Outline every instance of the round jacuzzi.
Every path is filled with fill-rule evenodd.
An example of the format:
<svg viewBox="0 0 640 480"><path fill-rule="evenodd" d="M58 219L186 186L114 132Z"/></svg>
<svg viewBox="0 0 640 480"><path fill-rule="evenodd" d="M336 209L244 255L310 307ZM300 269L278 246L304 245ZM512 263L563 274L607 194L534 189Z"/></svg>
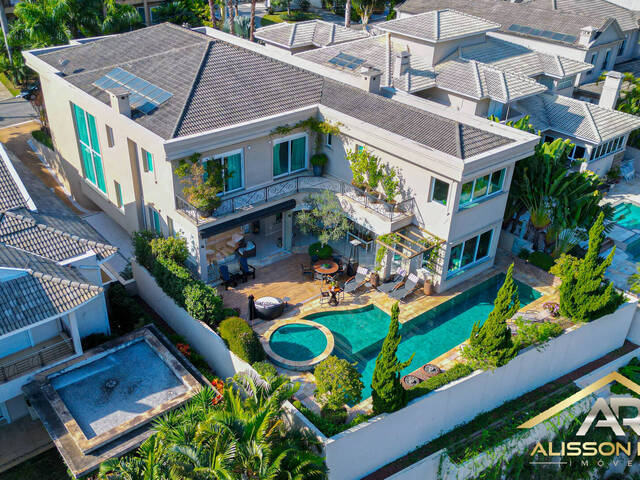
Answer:
<svg viewBox="0 0 640 480"><path fill-rule="evenodd" d="M315 322L307 320L284 320L275 324L266 332L263 344L266 352L273 362L285 368L296 370L309 370L330 355L334 346L333 336L327 328Z"/></svg>

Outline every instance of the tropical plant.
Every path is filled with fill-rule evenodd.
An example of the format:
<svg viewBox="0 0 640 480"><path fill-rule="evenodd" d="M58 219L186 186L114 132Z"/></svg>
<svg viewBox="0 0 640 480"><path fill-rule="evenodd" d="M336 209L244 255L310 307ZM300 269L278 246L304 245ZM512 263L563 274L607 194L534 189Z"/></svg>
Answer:
<svg viewBox="0 0 640 480"><path fill-rule="evenodd" d="M120 458L112 458L102 463L99 469L98 478L105 480L164 480L168 480L170 468L168 461L168 451L166 446L158 437L154 436L145 441L137 450L135 456L127 456Z"/></svg>
<svg viewBox="0 0 640 480"><path fill-rule="evenodd" d="M345 26L346 28L350 28L351 22L351 16L352 4L351 0L346 0L345 7Z"/></svg>
<svg viewBox="0 0 640 480"><path fill-rule="evenodd" d="M386 171L381 180L382 187L384 191L387 202L391 204L395 204L395 198L399 192L399 185L400 183L395 168L387 165Z"/></svg>
<svg viewBox="0 0 640 480"><path fill-rule="evenodd" d="M188 202L198 209L203 216L209 216L213 210L219 206L221 202L219 195L223 190L223 169L220 162L210 161L203 164L200 160L201 156L198 152L185 159L180 160L179 164L175 171L180 178L184 186L183 192Z"/></svg>
<svg viewBox="0 0 640 480"><path fill-rule="evenodd" d="M67 4L61 0L26 0L18 3L14 10L15 19L11 26L9 34L9 40L12 45L22 45L32 48L37 48L65 44L72 36L69 20L69 10Z"/></svg>
<svg viewBox="0 0 640 480"><path fill-rule="evenodd" d="M400 362L397 357L397 350L401 340L399 333L399 306L397 301L392 307L390 323L388 332L383 342L380 352L377 356L371 384L372 390L373 412L377 414L396 411L405 406L407 402L407 393L400 381L401 371L410 365L414 355L404 362Z"/></svg>
<svg viewBox="0 0 640 480"><path fill-rule="evenodd" d="M384 175L383 167L380 163L380 158L377 156L369 152L368 153L366 161L367 185L371 192L376 192L380 182Z"/></svg>
<svg viewBox="0 0 640 480"><path fill-rule="evenodd" d="M249 37L250 41L254 42L255 24L256 10L256 6L257 0L251 0L250 20L249 31Z"/></svg>
<svg viewBox="0 0 640 480"><path fill-rule="evenodd" d="M473 325L469 339L469 345L463 350L462 355L474 368L487 369L494 369L508 363L517 353L517 349L514 345L511 338L511 332L507 325L507 320L511 319L520 308L520 304L517 286L513 280L513 263L508 268L504 282L497 294L493 309L482 326L479 321Z"/></svg>
<svg viewBox="0 0 640 480"><path fill-rule="evenodd" d="M328 161L328 158L326 154L322 153L316 153L311 157L310 162L312 166L322 166L322 167L326 165Z"/></svg>
<svg viewBox="0 0 640 480"><path fill-rule="evenodd" d="M615 108L622 112L637 116L640 116L640 78L636 78L632 73L627 72L623 74L623 81L626 87L620 92L620 97ZM635 147L640 146L640 132L636 130L629 135L628 144ZM604 79L604 74L598 79L600 80Z"/></svg>
<svg viewBox="0 0 640 480"><path fill-rule="evenodd" d="M560 310L563 315L579 322L591 321L601 316L615 311L624 301L623 297L614 290L613 284L604 278L605 272L612 262L616 249L615 245L604 260L600 258L599 254L604 238L604 213L601 213L598 217L589 231L589 244L587 252L583 259L579 259L566 254L558 260L551 271L562 279L562 283L559 289L560 297Z"/></svg>
<svg viewBox="0 0 640 480"><path fill-rule="evenodd" d="M306 234L312 234L317 235L319 241L323 246L328 244L330 240L338 240L344 238L349 230L349 223L337 198L334 193L328 190L324 190L320 192L311 194L305 198L305 204L309 206L309 209L299 212L296 217L296 222L300 229Z"/></svg>
<svg viewBox="0 0 640 480"><path fill-rule="evenodd" d="M347 151L345 156L349 163L353 178L352 181L353 185L359 188L363 188L365 184L365 176L367 172L368 158L369 154L365 147L360 149L356 148Z"/></svg>
<svg viewBox="0 0 640 480"><path fill-rule="evenodd" d="M154 20L157 18L158 23L167 22L173 23L179 25L187 24L191 26L197 26L201 21L185 0L176 0L174 1L168 1L163 3L154 9Z"/></svg>
<svg viewBox="0 0 640 480"><path fill-rule="evenodd" d="M315 395L321 405L331 411L344 409L345 404L353 404L358 403L361 399L364 385L361 379L361 375L355 367L355 364L351 364L346 360L331 355L315 367L314 373L316 384Z"/></svg>
<svg viewBox="0 0 640 480"><path fill-rule="evenodd" d="M101 29L104 34L112 34L125 32L134 30L145 26L144 20L136 9L132 5L122 4L115 0L104 0L105 15Z"/></svg>

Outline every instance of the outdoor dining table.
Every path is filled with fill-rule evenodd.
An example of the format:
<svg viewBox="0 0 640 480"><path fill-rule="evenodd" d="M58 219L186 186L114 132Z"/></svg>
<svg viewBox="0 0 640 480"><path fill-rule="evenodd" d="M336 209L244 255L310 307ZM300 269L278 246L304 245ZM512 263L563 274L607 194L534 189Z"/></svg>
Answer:
<svg viewBox="0 0 640 480"><path fill-rule="evenodd" d="M317 260L313 265L314 270L319 274L326 276L327 275L331 275L337 272L339 268L338 264L334 261L330 260Z"/></svg>

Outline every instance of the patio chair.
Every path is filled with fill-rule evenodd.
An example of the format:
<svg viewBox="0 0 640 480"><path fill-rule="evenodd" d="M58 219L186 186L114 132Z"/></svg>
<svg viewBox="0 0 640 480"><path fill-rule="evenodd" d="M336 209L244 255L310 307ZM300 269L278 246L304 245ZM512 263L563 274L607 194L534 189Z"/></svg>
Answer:
<svg viewBox="0 0 640 480"><path fill-rule="evenodd" d="M366 268L362 267L358 267L357 271L355 276L347 280L345 284L344 291L347 293L352 293L360 287L366 283L366 278L369 272Z"/></svg>
<svg viewBox="0 0 640 480"><path fill-rule="evenodd" d="M220 265L218 268L220 277L223 281L223 284L226 291L229 286L236 287L237 283L236 279L230 273L227 265Z"/></svg>
<svg viewBox="0 0 640 480"><path fill-rule="evenodd" d="M409 274L407 280L399 287L395 290L390 293L389 297L403 302L416 288L419 280L415 274Z"/></svg>
<svg viewBox="0 0 640 480"><path fill-rule="evenodd" d="M620 170L621 174L625 180L625 181L629 182L633 180L636 176L636 172L632 161L627 160L622 162L620 166Z"/></svg>
<svg viewBox="0 0 640 480"><path fill-rule="evenodd" d="M383 292L381 293L389 294L400 286L404 282L406 281L406 272L403 270L398 270L395 275L393 279L389 282L381 284L378 288L378 291Z"/></svg>
<svg viewBox="0 0 640 480"><path fill-rule="evenodd" d="M306 275L312 276L311 277L311 278L315 278L315 272L312 266L307 266L303 264L301 264L301 270L303 277Z"/></svg>
<svg viewBox="0 0 640 480"><path fill-rule="evenodd" d="M320 301L320 305L328 305L329 303L330 297L330 292L326 291L325 291L321 289L320 293L321 293Z"/></svg>
<svg viewBox="0 0 640 480"><path fill-rule="evenodd" d="M254 280L256 277L256 270L254 266L249 265L246 257L240 257L239 262L241 274L243 278L243 282L247 281L249 274Z"/></svg>

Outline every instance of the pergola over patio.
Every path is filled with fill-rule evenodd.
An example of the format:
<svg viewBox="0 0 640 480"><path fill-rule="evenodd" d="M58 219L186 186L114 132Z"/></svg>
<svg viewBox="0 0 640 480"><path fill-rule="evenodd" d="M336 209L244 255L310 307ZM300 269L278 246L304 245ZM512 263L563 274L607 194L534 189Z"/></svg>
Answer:
<svg viewBox="0 0 640 480"><path fill-rule="evenodd" d="M435 273L435 263L438 256L439 248L445 241L416 225L410 225L395 232L378 236L376 239L376 243L383 248L383 254L377 255L377 263L382 264L382 277L385 278L389 275L391 266L390 255L394 253L399 255L408 262L421 256L428 254L428 269Z"/></svg>

